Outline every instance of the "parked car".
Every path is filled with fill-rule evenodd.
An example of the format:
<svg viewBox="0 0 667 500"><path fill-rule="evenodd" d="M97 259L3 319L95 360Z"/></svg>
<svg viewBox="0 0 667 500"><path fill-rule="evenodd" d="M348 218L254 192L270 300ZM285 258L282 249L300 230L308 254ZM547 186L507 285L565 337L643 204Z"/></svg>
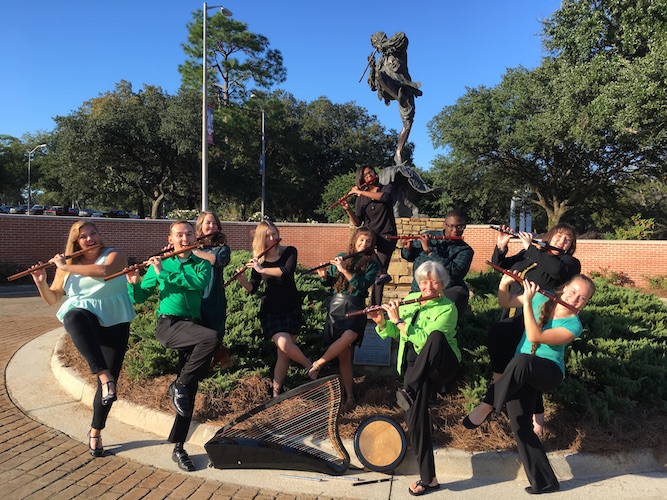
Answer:
<svg viewBox="0 0 667 500"><path fill-rule="evenodd" d="M64 215L73 216L78 216L79 214L79 209L73 207L69 207L65 212Z"/></svg>
<svg viewBox="0 0 667 500"><path fill-rule="evenodd" d="M35 204L37 205L33 205L30 209L30 214L33 215L43 215L46 208L45 206Z"/></svg>
<svg viewBox="0 0 667 500"><path fill-rule="evenodd" d="M28 206L27 204L23 204L10 208L10 214L25 214L27 210Z"/></svg>
<svg viewBox="0 0 667 500"><path fill-rule="evenodd" d="M107 217L114 218L130 218L130 214L123 210L110 210L107 215Z"/></svg>
<svg viewBox="0 0 667 500"><path fill-rule="evenodd" d="M97 210L93 210L91 214L91 217L103 217L105 216L104 212Z"/></svg>
<svg viewBox="0 0 667 500"><path fill-rule="evenodd" d="M11 206L1 205L0 208L0 213L4 213L6 214L10 213Z"/></svg>
<svg viewBox="0 0 667 500"><path fill-rule="evenodd" d="M64 207L62 206L52 206L49 208L44 210L44 215L52 215L50 216L63 215L64 213Z"/></svg>
<svg viewBox="0 0 667 500"><path fill-rule="evenodd" d="M83 208L78 211L78 216L81 217L91 217L94 211L93 209L92 209Z"/></svg>

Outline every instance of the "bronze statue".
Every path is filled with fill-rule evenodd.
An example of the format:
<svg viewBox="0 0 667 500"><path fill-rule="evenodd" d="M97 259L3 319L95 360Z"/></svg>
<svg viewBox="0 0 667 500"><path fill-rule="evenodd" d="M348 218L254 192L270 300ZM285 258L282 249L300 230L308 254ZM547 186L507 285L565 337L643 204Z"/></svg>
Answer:
<svg viewBox="0 0 667 500"><path fill-rule="evenodd" d="M368 81L370 88L378 93L378 98L385 101L385 105L390 105L390 101L394 100L398 102L400 115L403 123L403 127L399 135L396 153L394 157L396 164L400 166L404 164L402 153L410 132L413 123L415 110L414 98L422 95L420 82L413 82L408 72L407 55L408 39L404 32L398 32L388 39L384 32L376 32L371 37L371 43L375 50L369 57L368 66L370 70ZM376 62L375 55L378 51L380 55Z"/></svg>

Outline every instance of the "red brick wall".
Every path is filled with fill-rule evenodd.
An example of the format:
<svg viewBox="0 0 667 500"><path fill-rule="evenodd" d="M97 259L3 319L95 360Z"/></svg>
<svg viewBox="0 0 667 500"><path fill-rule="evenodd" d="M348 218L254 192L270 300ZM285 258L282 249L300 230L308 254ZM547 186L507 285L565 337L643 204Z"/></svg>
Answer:
<svg viewBox="0 0 667 500"><path fill-rule="evenodd" d="M0 263L12 263L26 266L51 257L57 253L63 251L69 229L76 217L10 215L2 214L0 218ZM581 261L583 272L596 271L603 268L626 273L636 284L644 284L647 276L667 275L667 241L578 240L575 256ZM139 261L158 251L165 245L170 221L154 220L114 219L92 218L106 244L124 249L129 258ZM347 250L350 228L344 224L315 224L281 223L278 227L284 243L298 247L300 263L309 267L330 259L339 252ZM471 270L480 271L486 268L485 261L491 257L497 236L496 232L483 225L468 225L463 238L476 250ZM231 250L250 249L256 223L222 222ZM422 230L422 226L442 228L442 219L398 219L399 234L413 234ZM411 270L396 252L390 270L395 283L411 281ZM510 242L510 255L520 250L519 242Z"/></svg>

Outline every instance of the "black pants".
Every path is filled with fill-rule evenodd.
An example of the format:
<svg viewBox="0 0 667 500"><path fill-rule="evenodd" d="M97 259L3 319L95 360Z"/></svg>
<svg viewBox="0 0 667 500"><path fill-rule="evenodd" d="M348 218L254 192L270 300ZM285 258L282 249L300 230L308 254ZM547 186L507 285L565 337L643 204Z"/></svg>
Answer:
<svg viewBox="0 0 667 500"><path fill-rule="evenodd" d="M524 331L523 313L517 310L517 314L512 317L505 318L492 326L487 333L487 347L489 352L491 363L491 368L494 373L503 373L509 363L515 355L516 349L520 342ZM537 414L544 413L544 405L541 393L534 411Z"/></svg>
<svg viewBox="0 0 667 500"><path fill-rule="evenodd" d="M413 450L418 460L421 480L427 485L436 477L431 432L431 424L428 409L428 404L434 393L446 383L454 378L459 368L459 362L443 333L434 330L428 337L426 343L417 356L410 343L407 353L407 360L408 366L404 378L404 389L415 396L414 403L405 415Z"/></svg>
<svg viewBox="0 0 667 500"><path fill-rule="evenodd" d="M161 316L156 327L156 339L165 347L179 350L179 373L177 381L188 389L191 406L193 408L199 381L207 377L212 357L218 345L218 336L215 330L205 327L193 321L181 318L166 316ZM185 442L191 421L191 417L183 417L177 414L169 438L169 442L180 443Z"/></svg>
<svg viewBox="0 0 667 500"><path fill-rule="evenodd" d="M63 318L63 324L77 349L88 363L92 374L104 370L109 370L114 380L118 381L121 368L127 348L129 333L129 323L123 323L107 327L100 326L98 318L88 310L76 308L67 312ZM100 430L104 429L112 404L102 405L102 387L98 377L96 391L93 403L93 416L91 427Z"/></svg>
<svg viewBox="0 0 667 500"><path fill-rule="evenodd" d="M380 268L377 273L377 277L387 272L391 257L396 247L397 242L394 240L388 240L377 234L376 235L376 252ZM382 302L384 284L376 285L374 283L371 289L370 300L370 305L380 305Z"/></svg>
<svg viewBox="0 0 667 500"><path fill-rule="evenodd" d="M559 367L552 361L530 354L519 354L510 361L502 376L488 391L484 401L493 406L495 412L499 412L503 404L506 404L519 455L530 484L537 490L559 483L547 458L545 449L533 429L532 417L542 392L552 390L562 383L563 375Z"/></svg>

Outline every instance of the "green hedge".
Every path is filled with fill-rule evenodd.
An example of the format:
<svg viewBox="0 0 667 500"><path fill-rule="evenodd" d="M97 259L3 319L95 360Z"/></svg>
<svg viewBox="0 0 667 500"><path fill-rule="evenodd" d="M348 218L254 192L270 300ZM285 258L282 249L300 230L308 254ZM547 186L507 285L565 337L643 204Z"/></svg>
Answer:
<svg viewBox="0 0 667 500"><path fill-rule="evenodd" d="M584 327L583 335L566 351L566 379L558 389L546 397L553 402L570 405L585 416L597 419L602 424L608 423L612 413L640 407L667 412L667 307L655 296L642 294L633 289L615 286L599 276L596 280L597 292L580 316ZM227 289L227 326L224 342L236 359L232 372L216 372L200 386L200 390L213 394L228 393L238 378L250 372L270 375L276 358L276 349L272 342L264 339L258 317L260 303L258 294L249 295L235 281ZM500 311L497 302L498 273L492 271L485 273L469 273L467 280L473 293L469 309L464 316L458 336L463 355L461 389L471 409L484 394L491 379L490 362L486 346L487 329L499 319ZM152 299L137 307L138 316L131 325L131 346L126 359L126 368L131 377L142 378L176 372L177 358L175 351L165 351L154 338L156 300ZM305 275L299 270L296 275L297 287L302 297L304 322L297 343L312 360L322 352L320 337L326 314L328 297L316 274ZM252 256L248 251L235 251L224 273L225 281ZM305 373L300 367L292 366L284 387L289 389L306 382Z"/></svg>

